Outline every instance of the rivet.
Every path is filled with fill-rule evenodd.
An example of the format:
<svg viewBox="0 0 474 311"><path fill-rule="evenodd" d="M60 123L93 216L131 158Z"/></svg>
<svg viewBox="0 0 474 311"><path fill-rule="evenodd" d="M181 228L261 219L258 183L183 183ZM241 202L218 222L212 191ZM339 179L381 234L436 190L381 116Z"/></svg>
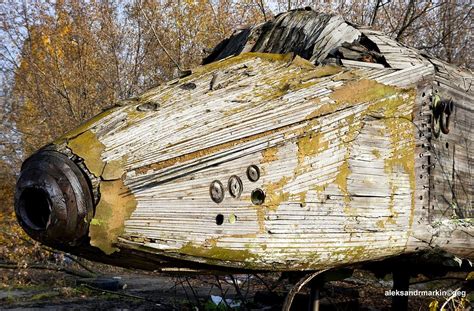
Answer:
<svg viewBox="0 0 474 311"><path fill-rule="evenodd" d="M224 197L224 187L220 181L216 180L212 182L210 186L210 195L212 200L216 203L220 203L223 201Z"/></svg>
<svg viewBox="0 0 474 311"><path fill-rule="evenodd" d="M228 187L230 195L235 198L239 198L243 190L243 185L241 180L238 176L234 175L232 175L229 179L228 183Z"/></svg>
<svg viewBox="0 0 474 311"><path fill-rule="evenodd" d="M256 189L254 189L251 194L251 199L252 203L256 205L262 205L265 199L265 194L263 190L258 188Z"/></svg>
<svg viewBox="0 0 474 311"><path fill-rule="evenodd" d="M247 168L247 176L250 181L255 182L259 179L260 175L260 171L258 167L256 165L252 165Z"/></svg>

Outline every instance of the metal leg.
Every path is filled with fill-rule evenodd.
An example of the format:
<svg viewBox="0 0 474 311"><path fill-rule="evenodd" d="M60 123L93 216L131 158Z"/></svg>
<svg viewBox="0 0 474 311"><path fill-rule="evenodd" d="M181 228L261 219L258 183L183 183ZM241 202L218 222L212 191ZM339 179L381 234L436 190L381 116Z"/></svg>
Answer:
<svg viewBox="0 0 474 311"><path fill-rule="evenodd" d="M309 303L308 308L309 311L318 311L320 310L319 305L320 307L320 290L321 286L317 282L313 282L311 287L311 291Z"/></svg>
<svg viewBox="0 0 474 311"><path fill-rule="evenodd" d="M293 300L297 293L307 284L317 276L324 272L328 270L329 269L325 269L314 273L309 274L303 277L288 293L284 302L282 310L285 311L290 311ZM319 303L318 304L318 309L319 307ZM318 300L319 301L319 297Z"/></svg>

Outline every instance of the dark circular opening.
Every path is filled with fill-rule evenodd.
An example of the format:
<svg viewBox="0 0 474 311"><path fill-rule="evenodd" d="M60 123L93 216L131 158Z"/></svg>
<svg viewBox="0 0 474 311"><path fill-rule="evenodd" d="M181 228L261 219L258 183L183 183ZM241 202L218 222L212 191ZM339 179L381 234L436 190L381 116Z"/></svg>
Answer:
<svg viewBox="0 0 474 311"><path fill-rule="evenodd" d="M254 190L253 190L251 194L251 200L253 204L258 205L264 204L263 203L265 199L265 194L263 190L258 188Z"/></svg>
<svg viewBox="0 0 474 311"><path fill-rule="evenodd" d="M22 193L19 199L19 210L21 219L25 222L28 227L35 230L46 230L50 217L51 212L51 208L49 199L48 194L44 191L40 189L34 188L26 188Z"/></svg>
<svg viewBox="0 0 474 311"><path fill-rule="evenodd" d="M216 217L216 224L218 225L222 225L224 221L224 216L222 214L218 214Z"/></svg>

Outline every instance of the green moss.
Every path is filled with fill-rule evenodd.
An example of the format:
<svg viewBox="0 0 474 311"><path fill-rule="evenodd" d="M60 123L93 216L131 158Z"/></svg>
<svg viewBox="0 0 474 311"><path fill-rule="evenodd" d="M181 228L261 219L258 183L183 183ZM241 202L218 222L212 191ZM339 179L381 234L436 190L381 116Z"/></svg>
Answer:
<svg viewBox="0 0 474 311"><path fill-rule="evenodd" d="M68 132L62 136L57 140L53 143L58 144L59 144L65 140L73 138L85 132L101 122L102 120L108 116L113 112L117 110L117 107L113 107L115 108L108 109L97 115L88 120L79 126Z"/></svg>
<svg viewBox="0 0 474 311"><path fill-rule="evenodd" d="M72 151L76 155L84 159L84 162L88 170L97 177L101 176L105 165L101 157L105 146L100 142L95 133L90 130L85 132L74 138L70 139L67 145Z"/></svg>
<svg viewBox="0 0 474 311"><path fill-rule="evenodd" d="M120 250L114 246L118 238L124 232L124 222L129 219L136 207L137 203L134 196L124 184L122 179L110 181L101 181L100 188L101 197L96 209L94 219L90 223L89 235L91 239L90 244L101 249L105 253L108 255Z"/></svg>
<svg viewBox="0 0 474 311"><path fill-rule="evenodd" d="M29 298L30 301L34 301L50 299L54 297L60 296L58 292L54 292L50 291L51 292L42 292L34 295Z"/></svg>
<svg viewBox="0 0 474 311"><path fill-rule="evenodd" d="M253 52L247 52L228 58L199 67L195 68L192 72L198 74L209 72L221 69L226 69L231 66L250 60L254 58L259 58L266 61L277 62L290 63L294 57L294 53L280 54L265 53Z"/></svg>
<svg viewBox="0 0 474 311"><path fill-rule="evenodd" d="M198 257L216 260L225 261L234 261L241 262L245 264L253 261L256 259L256 255L252 254L249 250L236 250L228 249L220 247L213 245L209 247L201 246L197 246L190 242L185 245L180 249L179 248L179 253L184 254L189 256Z"/></svg>

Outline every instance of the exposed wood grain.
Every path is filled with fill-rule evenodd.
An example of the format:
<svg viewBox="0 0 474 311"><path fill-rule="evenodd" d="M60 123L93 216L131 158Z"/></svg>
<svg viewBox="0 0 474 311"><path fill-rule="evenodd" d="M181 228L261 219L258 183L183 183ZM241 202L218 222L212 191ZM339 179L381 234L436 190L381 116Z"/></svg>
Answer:
<svg viewBox="0 0 474 311"><path fill-rule="evenodd" d="M473 133L472 74L421 54L376 31L351 25L338 16L319 14L312 11L298 11L281 14L275 20L238 32L220 44L193 74L150 90L136 99L114 109L56 142L57 150L83 157L82 167L96 178L93 184L95 194L106 188L100 184L115 179L123 180L124 196L133 196L136 207L110 243L121 249L129 249L171 258L226 267L262 270L315 270L366 261L437 247L472 259L473 210L472 145ZM455 101L450 133L436 138L431 133L431 96L436 92ZM224 200L218 204L211 200L209 186L214 179L221 181L225 189ZM227 181L234 174L242 179L243 192L239 198L230 197ZM100 159L79 148L90 135L101 149ZM257 165L262 176L253 183L245 176L248 165ZM252 204L251 192L259 187L267 195L262 205ZM140 111L138 107L146 103L160 107L155 111ZM215 222L218 215L223 215L223 224Z"/></svg>

